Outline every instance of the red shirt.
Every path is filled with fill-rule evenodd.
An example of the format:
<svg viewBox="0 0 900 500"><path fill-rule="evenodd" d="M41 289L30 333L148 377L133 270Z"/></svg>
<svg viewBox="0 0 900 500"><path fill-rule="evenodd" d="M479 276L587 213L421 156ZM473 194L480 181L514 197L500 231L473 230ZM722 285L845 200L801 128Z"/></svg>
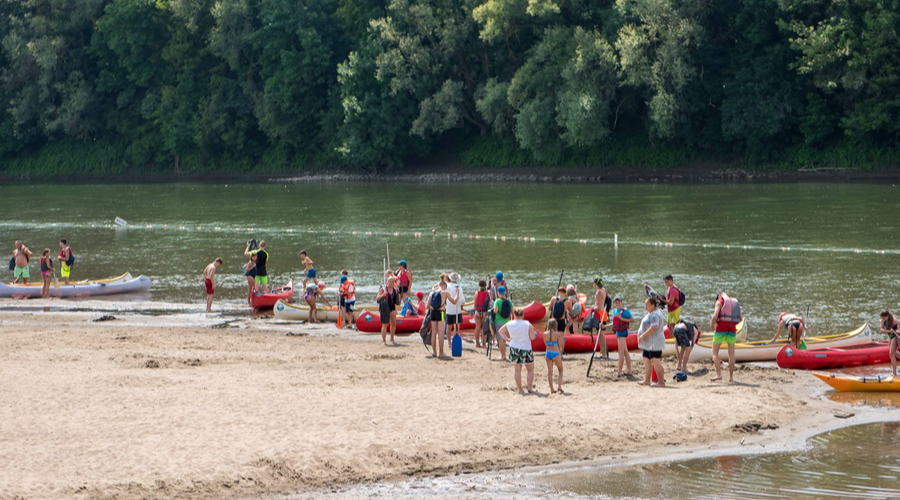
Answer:
<svg viewBox="0 0 900 500"><path fill-rule="evenodd" d="M673 312L679 309L681 305L678 301L679 299L679 290L673 286L668 288L667 299L669 301L674 301L668 307L668 312Z"/></svg>
<svg viewBox="0 0 900 500"><path fill-rule="evenodd" d="M409 286L409 278L410 272L408 269L404 269L400 271L399 276L399 281L400 285L405 286Z"/></svg>
<svg viewBox="0 0 900 500"><path fill-rule="evenodd" d="M717 318L715 330L717 332L727 332L736 333L736 328L737 324L730 321L722 321ZM721 298L719 298L716 303L720 305L720 316L723 306L724 308L724 300Z"/></svg>

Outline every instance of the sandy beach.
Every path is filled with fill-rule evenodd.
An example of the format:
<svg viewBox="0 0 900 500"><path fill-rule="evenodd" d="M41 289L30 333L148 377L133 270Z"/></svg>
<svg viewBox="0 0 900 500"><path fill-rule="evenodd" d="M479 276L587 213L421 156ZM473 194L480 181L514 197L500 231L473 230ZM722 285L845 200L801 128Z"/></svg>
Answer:
<svg viewBox="0 0 900 500"><path fill-rule="evenodd" d="M322 487L411 477L500 470L583 460L602 460L625 454L662 454L679 447L712 447L778 440L833 419L831 410L842 406L818 398L811 377L767 367L741 366L735 375L738 384L710 383L708 373L665 389L648 388L613 376L614 362L595 362L592 378L584 378L587 355L566 355L566 395L549 394L543 357L536 358L538 395L520 396L513 391L512 365L489 361L469 343L460 359L431 359L417 336L401 338L397 347L383 347L379 338L325 325L285 324L269 319L235 319L201 314L162 316L121 315L113 321L93 322L102 312L30 311L0 312L0 471L0 498L46 499L57 498L256 498L268 494L315 491ZM733 427L752 422L779 428L746 435ZM692 365L692 369L711 370L709 363ZM669 379L675 362L665 361Z"/></svg>

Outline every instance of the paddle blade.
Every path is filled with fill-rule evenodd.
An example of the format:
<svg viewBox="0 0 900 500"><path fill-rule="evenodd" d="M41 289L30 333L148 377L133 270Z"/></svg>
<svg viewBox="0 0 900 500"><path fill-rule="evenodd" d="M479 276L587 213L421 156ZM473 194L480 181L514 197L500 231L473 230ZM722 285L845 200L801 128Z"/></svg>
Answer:
<svg viewBox="0 0 900 500"><path fill-rule="evenodd" d="M340 330L343 326L343 315L339 307L339 311L337 322L337 326Z"/></svg>

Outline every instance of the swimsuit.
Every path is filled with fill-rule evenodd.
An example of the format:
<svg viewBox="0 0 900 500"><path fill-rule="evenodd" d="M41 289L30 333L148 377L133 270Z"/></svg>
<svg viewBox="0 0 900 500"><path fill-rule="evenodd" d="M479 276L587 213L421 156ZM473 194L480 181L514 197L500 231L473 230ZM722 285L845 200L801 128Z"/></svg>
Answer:
<svg viewBox="0 0 900 500"><path fill-rule="evenodd" d="M545 354L546 359L551 360L551 361L562 355L559 351L551 351L547 350ZM546 347L559 347L559 342L557 341L546 341Z"/></svg>

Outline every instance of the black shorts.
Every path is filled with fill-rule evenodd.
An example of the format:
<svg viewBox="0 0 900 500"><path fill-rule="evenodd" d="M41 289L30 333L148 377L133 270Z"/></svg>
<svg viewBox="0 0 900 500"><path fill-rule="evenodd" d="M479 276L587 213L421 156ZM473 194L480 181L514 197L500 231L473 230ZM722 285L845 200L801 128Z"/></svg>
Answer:
<svg viewBox="0 0 900 500"><path fill-rule="evenodd" d="M797 321L793 322L792 321L789 325L789 328L793 328L799 330L801 326L801 322Z"/></svg>
<svg viewBox="0 0 900 500"><path fill-rule="evenodd" d="M689 334L688 330L685 328L678 328L674 328L673 335L676 341L677 347L685 348L693 346L693 336Z"/></svg>
<svg viewBox="0 0 900 500"><path fill-rule="evenodd" d="M450 325L461 325L463 322L462 317L464 316L460 313L456 314L447 314L447 324Z"/></svg>
<svg viewBox="0 0 900 500"><path fill-rule="evenodd" d="M653 351L643 350L642 355L644 358L651 359L661 359L662 357L662 351Z"/></svg>
<svg viewBox="0 0 900 500"><path fill-rule="evenodd" d="M389 324L390 320L390 313L392 312L388 303L383 303L379 305L380 322L382 325Z"/></svg>
<svg viewBox="0 0 900 500"><path fill-rule="evenodd" d="M565 318L558 319L554 318L556 320L557 324L557 331L560 332L564 332L568 324Z"/></svg>
<svg viewBox="0 0 900 500"><path fill-rule="evenodd" d="M344 307L345 305L345 298L343 297L339 297L339 302L338 306L340 307Z"/></svg>
<svg viewBox="0 0 900 500"><path fill-rule="evenodd" d="M443 310L432 310L430 316L430 320L433 322L437 322L444 321L445 319L445 311Z"/></svg>
<svg viewBox="0 0 900 500"><path fill-rule="evenodd" d="M409 292L409 286L405 286L401 285L399 287L399 292L401 295Z"/></svg>

